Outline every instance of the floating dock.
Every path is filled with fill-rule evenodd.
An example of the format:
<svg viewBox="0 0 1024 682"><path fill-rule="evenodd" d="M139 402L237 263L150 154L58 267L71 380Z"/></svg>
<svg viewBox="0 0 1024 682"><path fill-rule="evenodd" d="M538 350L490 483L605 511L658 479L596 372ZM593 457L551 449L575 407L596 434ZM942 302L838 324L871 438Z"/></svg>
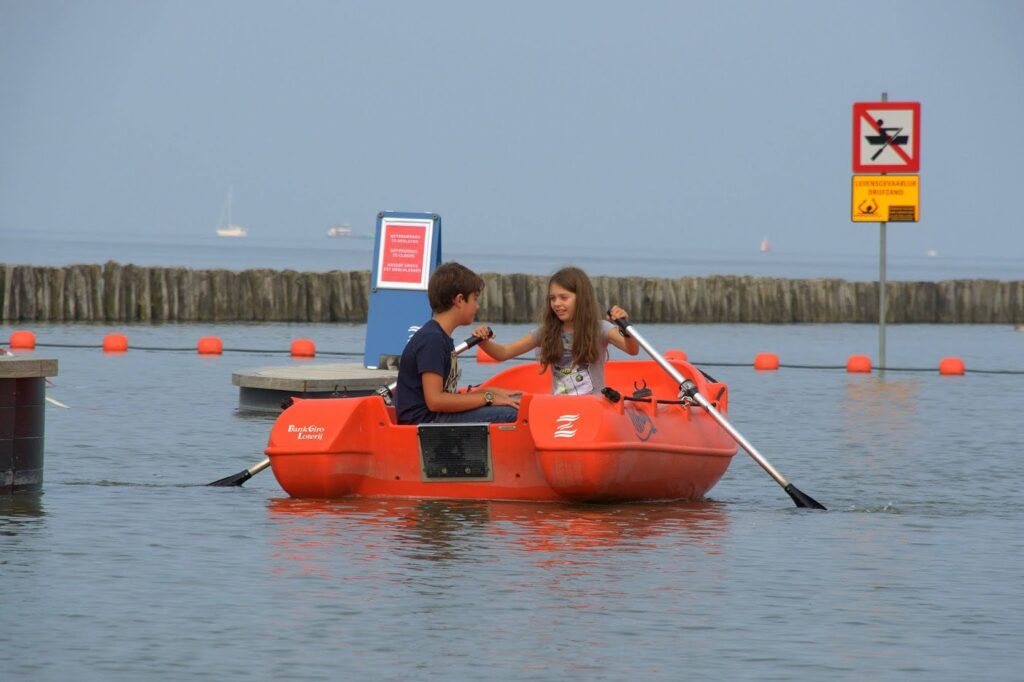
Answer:
<svg viewBox="0 0 1024 682"><path fill-rule="evenodd" d="M381 387L393 383L397 378L397 372L393 370L368 369L358 363L325 363L255 368L236 371L232 375L232 383L240 388L239 401L239 411L280 413L285 402L291 397L310 398L329 398L362 396L371 394Z"/></svg>

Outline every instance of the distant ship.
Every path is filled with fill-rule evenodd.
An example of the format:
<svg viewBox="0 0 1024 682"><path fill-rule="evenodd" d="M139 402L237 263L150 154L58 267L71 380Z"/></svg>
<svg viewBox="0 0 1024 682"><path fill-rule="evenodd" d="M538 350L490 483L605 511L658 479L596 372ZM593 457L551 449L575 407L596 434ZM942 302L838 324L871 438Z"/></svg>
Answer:
<svg viewBox="0 0 1024 682"><path fill-rule="evenodd" d="M771 247L767 237L766 237L761 240L759 251L763 253L771 251Z"/></svg>
<svg viewBox="0 0 1024 682"><path fill-rule="evenodd" d="M245 228L232 224L231 216L232 212L233 194L232 188L229 188L226 204L226 222L216 229L216 234L220 237L237 238L246 237L248 233ZM222 212L222 219L225 213Z"/></svg>
<svg viewBox="0 0 1024 682"><path fill-rule="evenodd" d="M352 229L347 226L341 225L330 227L327 231L327 237L352 237Z"/></svg>
<svg viewBox="0 0 1024 682"><path fill-rule="evenodd" d="M935 249L927 249L925 253L926 257L937 257L939 252Z"/></svg>
<svg viewBox="0 0 1024 682"><path fill-rule="evenodd" d="M229 225L227 226L216 230L217 235L221 237L247 237L247 230L242 227L234 225Z"/></svg>

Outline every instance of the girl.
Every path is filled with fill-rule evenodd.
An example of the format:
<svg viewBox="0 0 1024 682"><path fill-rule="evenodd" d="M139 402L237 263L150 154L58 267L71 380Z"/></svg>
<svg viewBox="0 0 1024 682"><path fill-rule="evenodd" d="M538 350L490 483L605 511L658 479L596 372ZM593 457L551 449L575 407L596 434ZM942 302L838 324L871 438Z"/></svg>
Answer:
<svg viewBox="0 0 1024 682"><path fill-rule="evenodd" d="M638 355L639 345L635 339L625 337L616 325L601 318L592 283L586 273L575 267L565 267L551 276L548 286L548 306L544 309L539 327L520 339L506 345L488 339L488 327L482 326L473 331L474 335L484 339L479 345L490 355L501 362L537 348L542 372L550 366L552 370L553 393L570 395L599 394L604 387L604 368L610 343L630 355ZM616 305L609 312L609 319L615 320L628 317L626 311Z"/></svg>

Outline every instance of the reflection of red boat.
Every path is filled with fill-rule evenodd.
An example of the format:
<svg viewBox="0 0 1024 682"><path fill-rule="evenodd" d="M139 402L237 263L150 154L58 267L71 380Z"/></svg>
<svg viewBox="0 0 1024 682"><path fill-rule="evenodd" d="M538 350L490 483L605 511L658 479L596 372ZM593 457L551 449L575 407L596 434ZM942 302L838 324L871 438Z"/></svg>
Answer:
<svg viewBox="0 0 1024 682"><path fill-rule="evenodd" d="M275 422L266 451L279 484L293 497L337 498L346 496L536 500L613 501L699 499L722 477L737 449L734 442L702 408L677 404L678 384L652 361L610 361L606 367L607 385L628 394L625 387L648 387L654 393L647 399L612 402L601 396L550 396L551 374L540 374L536 362L513 367L493 377L483 385L524 391L517 423L482 425L439 424L399 426L393 412L378 395L352 398L297 400ZM710 382L688 362L676 360L672 364L724 413L728 410L726 385Z"/></svg>
<svg viewBox="0 0 1024 682"><path fill-rule="evenodd" d="M692 502L589 506L482 500L428 500L352 498L337 500L280 498L269 500L270 518L283 529L277 543L284 557L310 562L323 558L314 552L338 549L351 556L372 547L374 552L387 554L388 544L400 545L408 551L414 543L430 549L426 556L436 557L459 552L459 544L480 548L474 532L494 538L507 538L510 545L524 551L559 552L628 546L643 547L642 540L666 536L679 543L703 545L710 554L718 551L718 542L726 529L728 518L717 503L704 501Z"/></svg>

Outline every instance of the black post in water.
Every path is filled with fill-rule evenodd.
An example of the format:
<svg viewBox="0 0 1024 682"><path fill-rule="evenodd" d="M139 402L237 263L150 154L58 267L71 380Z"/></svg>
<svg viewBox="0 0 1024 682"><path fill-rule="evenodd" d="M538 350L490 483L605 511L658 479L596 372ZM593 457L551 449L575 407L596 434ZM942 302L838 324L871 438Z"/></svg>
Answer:
<svg viewBox="0 0 1024 682"><path fill-rule="evenodd" d="M0 494L41 491L43 482L45 415L46 404L45 377L57 375L57 361L53 359L24 358L5 356L0 358Z"/></svg>

